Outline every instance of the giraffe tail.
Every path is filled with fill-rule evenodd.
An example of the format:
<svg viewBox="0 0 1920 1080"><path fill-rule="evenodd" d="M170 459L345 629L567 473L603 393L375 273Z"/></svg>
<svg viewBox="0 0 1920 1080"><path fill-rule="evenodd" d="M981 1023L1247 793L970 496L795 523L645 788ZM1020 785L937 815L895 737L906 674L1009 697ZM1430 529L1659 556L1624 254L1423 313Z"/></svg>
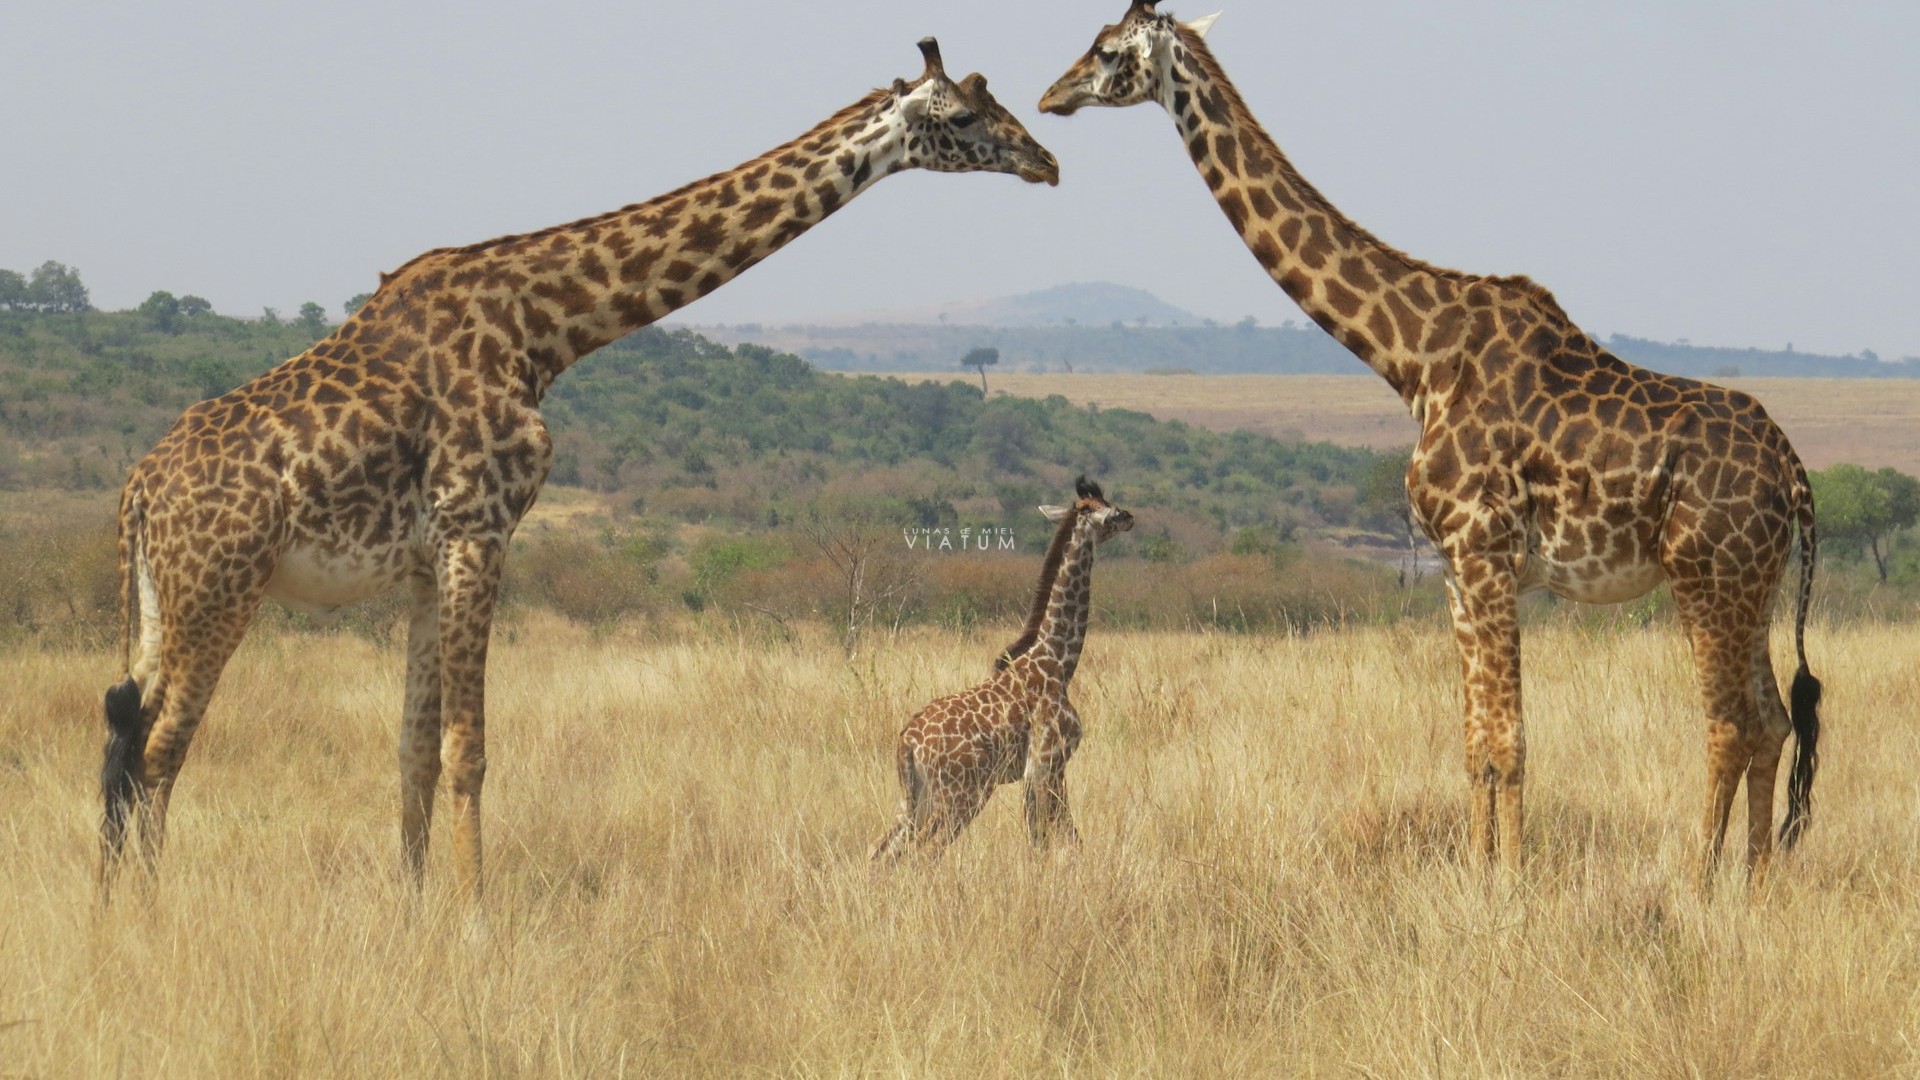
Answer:
<svg viewBox="0 0 1920 1080"><path fill-rule="evenodd" d="M125 836L127 822L137 791L146 734L142 716L140 691L137 683L130 677L108 689L105 696L105 710L108 732L100 778L104 809L101 828L103 847L103 873L119 853Z"/></svg>
<svg viewBox="0 0 1920 1080"><path fill-rule="evenodd" d="M1817 556L1818 542L1812 492L1803 467L1796 466L1796 524L1800 533L1800 570L1794 632L1798 664L1789 692L1789 711L1797 745L1789 780L1787 812L1778 836L1782 850L1791 850L1810 822L1812 788L1818 765L1818 743L1821 725L1816 711L1822 696L1822 684L1810 671L1805 646L1805 632Z"/></svg>
<svg viewBox="0 0 1920 1080"><path fill-rule="evenodd" d="M147 733L143 715L141 689L130 673L133 629L138 600L136 579L141 550L143 514L130 486L123 494L118 515L121 619L121 655L124 678L105 692L104 706L107 735L100 778L103 802L102 837L102 879L104 883L125 837L126 823L137 791Z"/></svg>

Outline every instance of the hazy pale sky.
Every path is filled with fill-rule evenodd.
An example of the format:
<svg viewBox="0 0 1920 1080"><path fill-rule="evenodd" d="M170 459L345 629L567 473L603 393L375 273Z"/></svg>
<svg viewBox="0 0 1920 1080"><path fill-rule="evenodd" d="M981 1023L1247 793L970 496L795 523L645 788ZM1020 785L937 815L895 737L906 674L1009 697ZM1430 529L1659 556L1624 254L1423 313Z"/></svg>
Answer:
<svg viewBox="0 0 1920 1080"><path fill-rule="evenodd" d="M773 259L677 316L691 322L781 321L1015 293L1071 281L1116 280L1215 319L1299 320L1215 208L1162 111L1148 106L1044 118L1034 107L1041 92L1125 6L1124 0L844 0L806 5L755 0L288 4L258 0L146 5L67 0L11 5L0 30L0 267L26 271L50 258L79 267L99 307L130 308L156 288L201 295L230 315L341 302L420 250L538 228L638 201L759 154L921 63L913 42L936 33L953 74L977 70L1063 165L1057 190L1002 176L907 174L887 179ZM1248 0L1228 7L1209 40L1257 114L1305 175L1356 220L1392 244L1443 266L1535 276L1589 331L1718 344L1920 356L1920 5L1908 0L1803 0L1358 0L1319 5ZM1228 0L1162 7L1191 19Z"/></svg>

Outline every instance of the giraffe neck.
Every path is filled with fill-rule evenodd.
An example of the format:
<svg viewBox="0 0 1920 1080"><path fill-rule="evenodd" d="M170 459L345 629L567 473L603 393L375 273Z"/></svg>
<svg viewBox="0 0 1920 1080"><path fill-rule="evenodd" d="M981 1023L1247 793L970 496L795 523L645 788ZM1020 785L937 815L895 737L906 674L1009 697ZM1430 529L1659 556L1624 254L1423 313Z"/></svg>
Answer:
<svg viewBox="0 0 1920 1080"><path fill-rule="evenodd" d="M1071 532L1056 574L1047 593L1045 612L1037 628L1032 655L1056 659L1062 667L1063 683L1071 680L1081 653L1087 626L1090 603L1090 585L1095 553L1094 525L1089 514L1076 513L1071 524Z"/></svg>
<svg viewBox="0 0 1920 1080"><path fill-rule="evenodd" d="M432 292L435 286L468 287L489 323L504 324L534 365L528 379L542 395L555 378L583 356L714 291L807 231L881 178L904 168L906 128L897 103L887 91L875 91L797 138L743 164L642 203L560 226L465 247L430 251L389 276L397 284L419 279Z"/></svg>
<svg viewBox="0 0 1920 1080"><path fill-rule="evenodd" d="M1228 219L1269 274L1309 317L1388 382L1411 406L1420 391L1433 313L1460 290L1466 276L1421 262L1388 246L1349 219L1302 177L1258 122L1197 33L1181 27L1161 81L1161 102L1176 124L1197 167Z"/></svg>

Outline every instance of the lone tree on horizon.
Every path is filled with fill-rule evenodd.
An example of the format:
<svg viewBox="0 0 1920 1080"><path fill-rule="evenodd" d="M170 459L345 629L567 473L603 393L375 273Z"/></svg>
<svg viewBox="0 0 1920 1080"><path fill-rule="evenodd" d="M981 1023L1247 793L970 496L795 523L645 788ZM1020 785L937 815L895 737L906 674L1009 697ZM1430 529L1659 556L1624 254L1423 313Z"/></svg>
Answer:
<svg viewBox="0 0 1920 1080"><path fill-rule="evenodd" d="M986 368L997 364L999 360L999 352L997 348L987 347L979 347L971 350L961 361L961 366L971 366L978 369L982 384L983 396L987 391Z"/></svg>

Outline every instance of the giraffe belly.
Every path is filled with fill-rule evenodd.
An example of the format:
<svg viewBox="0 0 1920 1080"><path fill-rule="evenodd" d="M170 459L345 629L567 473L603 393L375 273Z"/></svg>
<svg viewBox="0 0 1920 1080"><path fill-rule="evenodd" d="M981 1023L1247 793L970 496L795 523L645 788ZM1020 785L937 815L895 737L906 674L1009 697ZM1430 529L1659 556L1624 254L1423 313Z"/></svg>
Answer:
<svg viewBox="0 0 1920 1080"><path fill-rule="evenodd" d="M1664 572L1657 562L1636 560L1622 564L1592 558L1556 560L1540 552L1532 552L1523 559L1520 577L1523 591L1543 588L1567 599L1590 604L1608 604L1624 602L1645 595L1664 580Z"/></svg>
<svg viewBox="0 0 1920 1080"><path fill-rule="evenodd" d="M346 553L309 543L297 543L286 549L267 585L267 595L293 611L320 614L382 594L404 581L414 565L407 548L399 544Z"/></svg>

